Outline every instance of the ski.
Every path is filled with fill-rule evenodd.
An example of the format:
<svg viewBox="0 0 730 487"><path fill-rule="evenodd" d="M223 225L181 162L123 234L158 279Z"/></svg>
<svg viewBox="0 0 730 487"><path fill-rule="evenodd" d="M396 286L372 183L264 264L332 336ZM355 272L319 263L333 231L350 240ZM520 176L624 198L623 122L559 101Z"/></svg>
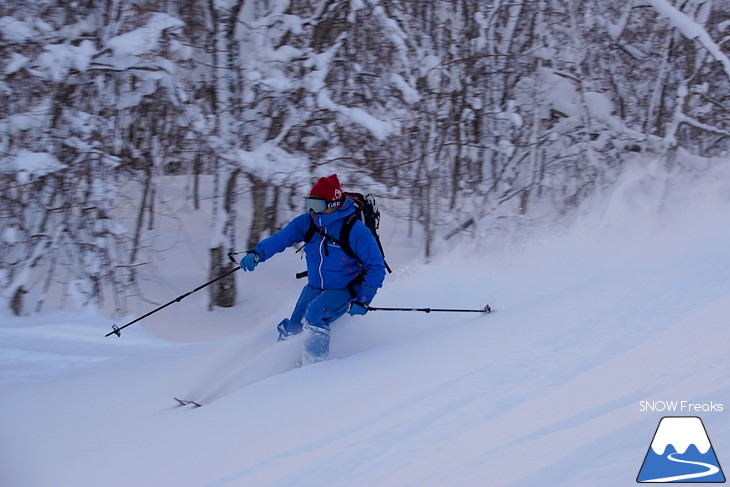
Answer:
<svg viewBox="0 0 730 487"><path fill-rule="evenodd" d="M181 399L177 397L173 398L182 406L192 405L196 407L202 407L203 405L202 403L197 401L191 400Z"/></svg>

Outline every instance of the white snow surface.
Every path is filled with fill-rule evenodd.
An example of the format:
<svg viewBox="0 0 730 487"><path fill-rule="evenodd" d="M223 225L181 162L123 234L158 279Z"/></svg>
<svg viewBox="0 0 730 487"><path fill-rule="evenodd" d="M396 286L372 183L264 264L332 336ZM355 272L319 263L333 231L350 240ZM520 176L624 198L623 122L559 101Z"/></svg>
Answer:
<svg viewBox="0 0 730 487"><path fill-rule="evenodd" d="M389 227L382 231L393 274L388 277L373 306L479 308L488 303L496 310L489 315L374 311L363 317L344 317L333 326L331 361L286 371L294 345L275 344L275 324L289 313L302 283L291 276L304 265L290 250L259 266L253 274L237 272L240 297L236 308L205 312L206 297L198 293L106 339L112 321L89 309L15 319L3 310L0 328L0 485L7 487L221 486L612 486L633 484L663 412L641 411L640 401L686 401L696 404L724 404L724 410L685 414L702 417L721 463L730 463L730 386L729 321L730 313L730 181L724 168L701 181L651 177L642 172L627 177L605 201L594 201L570 230L542 234L502 252L465 244L426 265L412 259L419 245ZM200 245L177 245L166 256L171 283L156 290L160 304L205 282L206 231L198 227ZM172 396L199 393L220 384L227 393L202 408L178 407Z"/></svg>

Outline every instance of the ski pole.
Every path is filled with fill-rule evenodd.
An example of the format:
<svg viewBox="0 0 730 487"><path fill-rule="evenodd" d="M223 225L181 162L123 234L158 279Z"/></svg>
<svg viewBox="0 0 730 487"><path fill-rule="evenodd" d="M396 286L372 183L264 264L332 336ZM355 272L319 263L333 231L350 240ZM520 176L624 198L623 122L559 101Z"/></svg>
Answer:
<svg viewBox="0 0 730 487"><path fill-rule="evenodd" d="M241 269L241 266L237 266L212 280L187 293L180 296L167 303L144 315L120 327L113 325L113 330L104 336L108 337L114 334L121 338L121 331L131 325L138 322L147 317L177 302L179 302L186 297L196 292Z"/></svg>
<svg viewBox="0 0 730 487"><path fill-rule="evenodd" d="M492 311L491 306L487 305L481 309L450 309L428 308L403 308L381 307L372 307L368 306L367 309L370 311L398 311L421 312L429 313L434 312L466 312L485 313L489 313Z"/></svg>

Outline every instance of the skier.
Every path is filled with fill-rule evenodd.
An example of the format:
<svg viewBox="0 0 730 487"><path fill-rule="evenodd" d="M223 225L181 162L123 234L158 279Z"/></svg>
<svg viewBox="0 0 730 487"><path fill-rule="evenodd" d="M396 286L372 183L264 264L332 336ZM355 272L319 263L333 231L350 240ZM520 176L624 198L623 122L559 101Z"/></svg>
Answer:
<svg viewBox="0 0 730 487"><path fill-rule="evenodd" d="M359 219L355 219L349 237L349 245L356 258L349 255L339 242L343 224L349 215L355 212L354 204L341 189L337 174L318 179L305 199L306 212L296 217L280 231L261 241L242 258L240 264L245 271L253 271L259 262L263 262L296 243L305 242L304 249L306 257L308 281L301 293L290 317L278 323L279 341L304 331L308 333L302 360L306 364L325 360L329 354L330 327L333 322L349 311L350 316L367 314L368 306L382 285L385 275L385 266L382 254L372 233Z"/></svg>

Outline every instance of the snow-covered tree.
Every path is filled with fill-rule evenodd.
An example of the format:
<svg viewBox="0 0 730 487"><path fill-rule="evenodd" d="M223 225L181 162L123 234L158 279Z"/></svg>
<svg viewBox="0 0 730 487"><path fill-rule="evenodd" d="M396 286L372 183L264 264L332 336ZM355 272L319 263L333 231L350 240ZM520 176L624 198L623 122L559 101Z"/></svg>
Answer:
<svg viewBox="0 0 730 487"><path fill-rule="evenodd" d="M192 207L200 209L202 176L213 179L210 254L211 278L230 268L226 253L253 245L279 228L301 209L300 200L317 177L338 172L346 186L378 193L382 204L413 228L420 225L425 257L437 253L446 239L481 235L497 226L512 228L526 221L570 215L585 198L616 181L628 156L640 152L662 156L673 171L690 161L726 154L730 146L730 41L730 11L727 0L623 0L612 2L565 0L459 0L235 0L176 2L171 0L44 2L9 1L0 5L0 284L2 295L20 314L37 310L48 297L73 297L83 305L114 296L114 308L122 310L135 289L159 212L159 194L169 174L190 174ZM236 301L233 279L211 290L211 305L230 306ZM251 214L250 228L235 228L239 211Z"/></svg>
<svg viewBox="0 0 730 487"><path fill-rule="evenodd" d="M204 124L195 105L191 105L177 72L176 61L185 61L190 54L177 37L184 24L178 18L154 9L133 8L113 1L103 8L81 2L57 5L10 2L0 23L3 39L2 55L7 61L2 82L3 111L0 115L0 156L3 200L2 215L3 236L2 281L5 297L14 300L17 313L37 311L50 294L58 294L58 284L68 289L61 296L73 296L78 305L100 304L106 295L115 298L115 309L124 309L123 301L134 284L143 230L154 223L156 189L165 166L174 161L186 139L204 134ZM139 195L134 221L120 213L120 189Z"/></svg>

